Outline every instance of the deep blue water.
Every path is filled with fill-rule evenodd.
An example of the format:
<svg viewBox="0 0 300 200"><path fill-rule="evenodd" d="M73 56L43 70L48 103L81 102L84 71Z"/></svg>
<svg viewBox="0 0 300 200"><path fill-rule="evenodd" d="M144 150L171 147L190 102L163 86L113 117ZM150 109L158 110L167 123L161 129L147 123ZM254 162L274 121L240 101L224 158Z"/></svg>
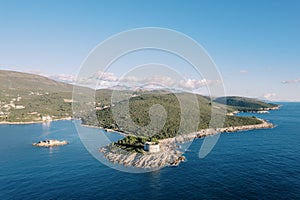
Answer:
<svg viewBox="0 0 300 200"><path fill-rule="evenodd" d="M277 111L273 111L269 114L244 114L248 115L255 115L268 120L277 125L275 129L259 130L222 134L218 142L210 154L202 160L197 157L203 139L199 139L194 141L185 154L188 160L177 167L167 167L154 172L137 174L121 172L107 167L90 155L81 142L74 126L78 122L66 121L53 122L48 126L44 124L18 125L0 125L0 199L72 199L76 198L85 199L142 199L146 197L150 199L265 199L300 199L300 103L283 103L283 107ZM51 148L36 148L30 143L47 138L63 139L70 141L69 145ZM99 135L104 134L100 129L84 128L91 134ZM121 138L117 134L107 134L111 139Z"/></svg>

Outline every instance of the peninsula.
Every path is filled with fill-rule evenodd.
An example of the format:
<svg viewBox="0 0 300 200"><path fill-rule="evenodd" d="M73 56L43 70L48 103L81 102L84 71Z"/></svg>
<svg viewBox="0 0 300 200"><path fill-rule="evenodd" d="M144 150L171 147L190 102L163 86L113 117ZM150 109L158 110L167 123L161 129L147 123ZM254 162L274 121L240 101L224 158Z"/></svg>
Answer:
<svg viewBox="0 0 300 200"><path fill-rule="evenodd" d="M186 161L182 151L179 150L178 144L194 140L195 139L210 136L217 134L257 129L272 128L275 126L265 120L259 119L262 123L261 124L240 126L223 128L207 129L200 130L196 132L184 135L177 136L172 138L163 139L158 141L160 148L160 152L151 153L141 150L139 152L133 151L128 151L128 149L122 148L114 143L111 144L106 147L100 149L106 159L107 159L113 163L117 163L126 166L131 166L141 168L158 168L166 166L177 166L181 162Z"/></svg>
<svg viewBox="0 0 300 200"><path fill-rule="evenodd" d="M185 160L183 153L177 145L194 139L227 132L234 132L254 129L273 128L273 124L261 119L254 117L247 117L235 116L240 112L247 112L266 113L262 111L266 111L279 109L278 105L263 102L256 99L241 97L224 97L213 99L203 96L197 95L199 105L201 112L198 128L196 132L179 131L180 118L181 112L179 103L177 97L189 99L192 94L187 93L173 94L166 91L155 91L146 93L136 94L130 100L129 105L131 109L130 116L123 115L122 111L118 112L120 119L124 119L124 123L115 123L112 111L112 107L96 110L96 118L89 115L82 117L82 123L86 125L96 126L122 133L126 135L124 139L114 142L107 146L99 149L105 158L113 163L117 163L126 166L131 166L139 168L159 168L165 166L176 166L181 162ZM150 107L155 104L158 104L163 106L167 113L167 117L166 122L160 131L154 135L148 137L146 132L142 132L139 127L126 124L126 120L130 117L135 123L143 127L150 123L149 112ZM224 125L221 127L216 127L210 128L210 121L213 109L217 116L221 114L224 110L228 113L225 117ZM148 152L144 145L148 142L154 142L159 144L159 151L153 152ZM185 109L190 110L189 115L194 116L193 108L188 105ZM117 110L122 108L122 102L115 105L113 109ZM213 107L211 101L215 102Z"/></svg>

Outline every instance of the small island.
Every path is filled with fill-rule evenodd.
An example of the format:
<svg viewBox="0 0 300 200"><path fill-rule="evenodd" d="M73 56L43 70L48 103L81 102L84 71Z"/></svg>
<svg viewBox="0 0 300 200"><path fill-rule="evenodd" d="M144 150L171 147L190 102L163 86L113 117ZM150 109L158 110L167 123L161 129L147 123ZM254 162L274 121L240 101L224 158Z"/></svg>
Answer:
<svg viewBox="0 0 300 200"><path fill-rule="evenodd" d="M49 147L58 146L62 146L68 144L68 142L63 140L64 141L54 140L48 140L47 138L47 140L36 142L38 143L34 143L31 145L41 147Z"/></svg>

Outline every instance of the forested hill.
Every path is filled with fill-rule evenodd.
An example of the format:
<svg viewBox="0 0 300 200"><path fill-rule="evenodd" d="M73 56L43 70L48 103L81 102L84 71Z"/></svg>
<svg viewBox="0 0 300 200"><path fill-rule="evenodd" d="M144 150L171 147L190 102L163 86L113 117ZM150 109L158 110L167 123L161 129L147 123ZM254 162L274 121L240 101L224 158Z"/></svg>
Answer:
<svg viewBox="0 0 300 200"><path fill-rule="evenodd" d="M157 133L155 137L159 139L173 137L179 134L188 133L189 127L195 125L190 123L199 122L197 129L205 129L210 127L211 117L220 117L225 111L228 113L241 110L242 105L237 107L233 105L227 106L222 103L213 103L209 97L188 93L180 93L174 94L163 91L161 92L156 91L154 92L149 91L145 92L137 92L133 94L129 91L121 91L125 94L127 92L131 97L129 101L129 112L123 112L124 106L126 106L124 102L115 103L114 105L106 105L110 99L111 90L97 90L99 101L103 103L96 112L91 115L82 116L83 123L88 125L99 126L105 128L112 129L139 136L144 136L151 135L151 133ZM150 110L153 105L160 105L164 108L166 116L166 120L164 125L158 133L156 129L160 124L160 120L157 121L158 125L147 129L142 129L151 123ZM261 121L254 117L243 117L227 115L226 114L223 126L224 127L259 124ZM274 104L270 104L253 99L254 100L247 98L246 107L249 112L253 107L253 111L265 109L266 107L271 108L275 106ZM191 119L186 121L186 127L180 129L181 119ZM157 111L153 113L154 119L158 119L162 114ZM178 98L187 103L183 105L179 102ZM197 107L194 102L191 101L196 97ZM115 121L116 113L118 118L118 122ZM200 118L198 120L194 120L196 116ZM131 119L135 124L129 123ZM235 98L244 99L241 97L237 97ZM185 113L182 109L186 110ZM260 107L256 105L262 105Z"/></svg>
<svg viewBox="0 0 300 200"><path fill-rule="evenodd" d="M267 103L256 99L244 97L230 96L226 96L228 97L221 97L217 98L214 100L215 102L229 106L240 111L252 111L267 110L272 109L278 106L278 105L270 103Z"/></svg>

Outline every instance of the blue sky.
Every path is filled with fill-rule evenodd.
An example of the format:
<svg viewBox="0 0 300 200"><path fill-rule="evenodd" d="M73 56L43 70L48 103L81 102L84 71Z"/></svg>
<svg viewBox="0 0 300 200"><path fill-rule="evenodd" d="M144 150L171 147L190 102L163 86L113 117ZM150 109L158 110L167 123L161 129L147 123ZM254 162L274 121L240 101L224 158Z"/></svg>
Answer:
<svg viewBox="0 0 300 200"><path fill-rule="evenodd" d="M67 74L76 75L82 62L94 47L110 36L129 29L144 27L159 27L173 29L189 36L194 39L206 49L218 67L222 75L227 95L240 95L253 97L266 98L273 100L300 101L300 16L300 2L296 0L278 1L274 0L214 1L152 1L141 0L137 1L99 1L29 1L0 0L0 68L22 71L31 71L48 75Z"/></svg>

